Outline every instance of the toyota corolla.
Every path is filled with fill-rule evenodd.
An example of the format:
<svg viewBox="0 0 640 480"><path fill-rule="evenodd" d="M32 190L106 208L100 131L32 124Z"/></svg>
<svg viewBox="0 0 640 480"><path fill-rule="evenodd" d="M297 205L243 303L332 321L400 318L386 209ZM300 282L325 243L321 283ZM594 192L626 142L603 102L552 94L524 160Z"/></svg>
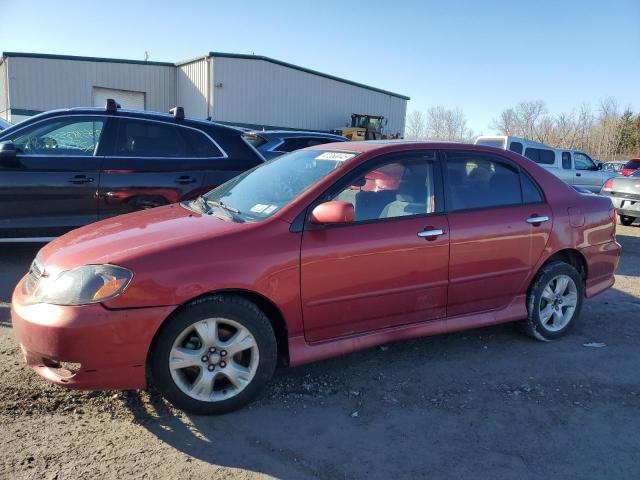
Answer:
<svg viewBox="0 0 640 480"><path fill-rule="evenodd" d="M152 384L180 409L203 414L226 412L250 402L270 379L278 363L297 365L392 341L508 322L518 322L525 332L538 340L549 341L564 335L578 319L583 301L612 286L621 248L615 239L616 214L608 197L582 195L533 162L512 152L474 145L395 142L362 142L324 145L297 151L256 167L195 200L121 216L74 230L43 247L14 291L11 316L26 362L45 379L63 386L86 389L140 389Z"/></svg>

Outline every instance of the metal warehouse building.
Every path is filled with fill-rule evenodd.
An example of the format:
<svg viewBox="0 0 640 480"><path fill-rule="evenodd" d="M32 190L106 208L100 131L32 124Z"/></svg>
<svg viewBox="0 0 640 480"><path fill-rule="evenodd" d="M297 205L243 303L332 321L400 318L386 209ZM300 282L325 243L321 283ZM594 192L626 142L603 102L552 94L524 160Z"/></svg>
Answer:
<svg viewBox="0 0 640 480"><path fill-rule="evenodd" d="M186 115L196 118L211 118L216 121L254 128L284 128L318 130L324 131L345 126L352 113L382 115L388 120L384 132L389 134L404 133L407 100L405 96L262 56L212 52L205 56L176 64L172 63L24 53L4 53L0 61L0 117L15 122L47 110L80 106L104 106L106 98L115 98L124 108L166 111L177 105L184 106Z"/></svg>

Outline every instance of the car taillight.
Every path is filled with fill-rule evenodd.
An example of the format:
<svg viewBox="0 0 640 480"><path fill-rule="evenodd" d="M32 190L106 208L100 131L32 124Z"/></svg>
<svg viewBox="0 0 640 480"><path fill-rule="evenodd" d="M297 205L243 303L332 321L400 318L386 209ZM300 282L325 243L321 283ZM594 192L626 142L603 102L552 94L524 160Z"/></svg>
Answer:
<svg viewBox="0 0 640 480"><path fill-rule="evenodd" d="M609 178L604 184L602 188L602 190L609 191L613 190L613 186L614 182L613 178Z"/></svg>
<svg viewBox="0 0 640 480"><path fill-rule="evenodd" d="M634 169L630 169L624 168L620 170L620 173L625 176L628 176L635 172L635 170Z"/></svg>

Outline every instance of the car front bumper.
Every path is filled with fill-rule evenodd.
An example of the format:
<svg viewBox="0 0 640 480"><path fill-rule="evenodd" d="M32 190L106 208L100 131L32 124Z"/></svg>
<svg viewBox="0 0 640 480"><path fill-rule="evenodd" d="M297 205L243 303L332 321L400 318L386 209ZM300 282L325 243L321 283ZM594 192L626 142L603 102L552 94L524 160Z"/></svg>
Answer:
<svg viewBox="0 0 640 480"><path fill-rule="evenodd" d="M145 363L150 344L158 328L175 307L167 306L133 309L109 310L99 304L79 306L62 306L30 302L23 292L24 277L14 290L11 312L13 328L27 364L48 381L71 388L97 390L146 388Z"/></svg>

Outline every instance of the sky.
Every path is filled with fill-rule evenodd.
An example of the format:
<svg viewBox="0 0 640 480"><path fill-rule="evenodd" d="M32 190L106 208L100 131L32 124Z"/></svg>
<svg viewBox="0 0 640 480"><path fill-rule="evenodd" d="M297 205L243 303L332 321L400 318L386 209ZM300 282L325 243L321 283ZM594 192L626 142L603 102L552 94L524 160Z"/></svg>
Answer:
<svg viewBox="0 0 640 480"><path fill-rule="evenodd" d="M585 102L595 108L599 100L610 96L622 107L640 111L640 0L472 1L459 0L423 1L238 1L135 1L0 0L0 51L6 51L144 59L147 50L151 60L173 62L203 55L210 51L263 55L409 96L408 111L424 111L435 105L462 109L475 133L492 133L490 126L502 110L521 101L543 99L551 113L570 112Z"/></svg>

